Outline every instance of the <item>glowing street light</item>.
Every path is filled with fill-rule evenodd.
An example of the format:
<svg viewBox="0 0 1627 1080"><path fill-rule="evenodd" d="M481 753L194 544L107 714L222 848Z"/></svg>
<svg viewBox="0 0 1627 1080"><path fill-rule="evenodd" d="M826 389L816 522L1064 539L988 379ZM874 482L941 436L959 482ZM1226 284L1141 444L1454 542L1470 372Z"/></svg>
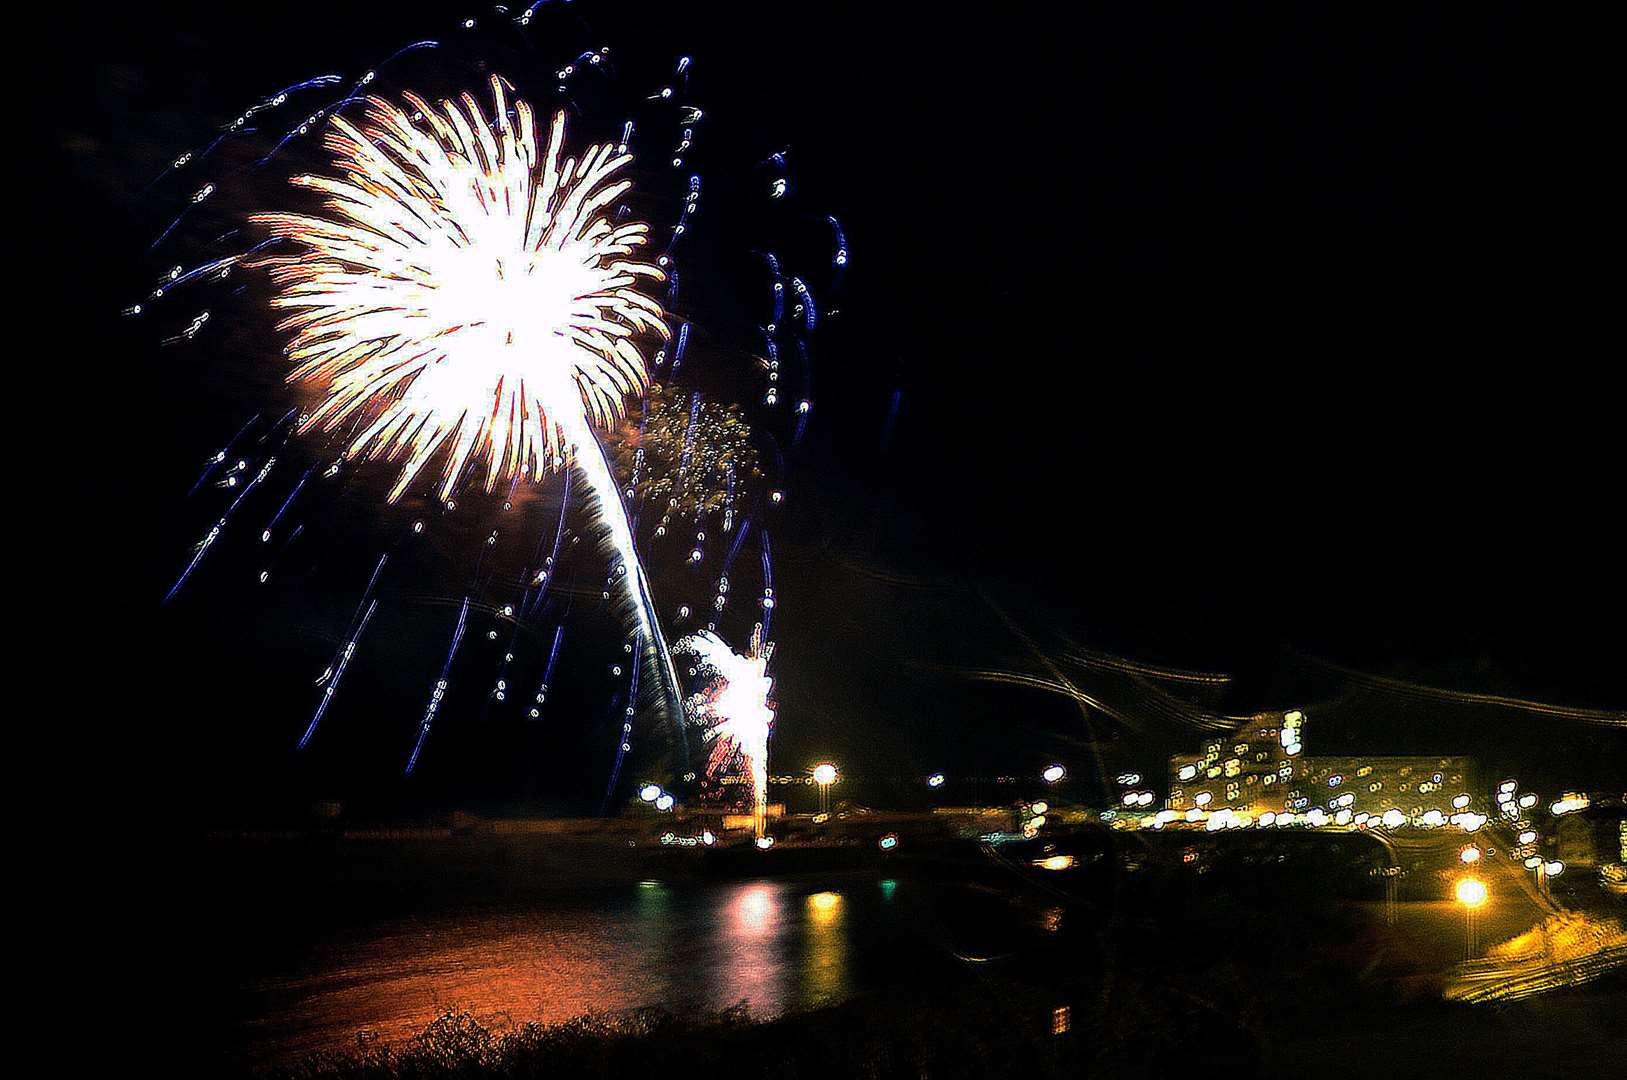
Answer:
<svg viewBox="0 0 1627 1080"><path fill-rule="evenodd" d="M1042 777L1045 782L1054 784L1062 780L1066 773L1065 768L1059 764L1053 764L1045 768L1042 773Z"/></svg>
<svg viewBox="0 0 1627 1080"><path fill-rule="evenodd" d="M816 765L812 771L813 778L820 790L820 814L828 814L829 787L836 781L838 774L836 767L827 761Z"/></svg>
<svg viewBox="0 0 1627 1080"><path fill-rule="evenodd" d="M1482 855L1480 848L1474 845L1468 845L1460 851L1460 860L1466 864L1471 864L1477 862L1481 859ZM1460 893L1459 900L1463 899Z"/></svg>
<svg viewBox="0 0 1627 1080"><path fill-rule="evenodd" d="M1478 909L1486 903L1488 896L1487 885L1481 880L1471 876L1465 876L1456 882L1454 893L1456 899L1465 911L1465 945L1466 959L1473 959L1477 951L1477 927L1476 916Z"/></svg>
<svg viewBox="0 0 1627 1080"><path fill-rule="evenodd" d="M940 788L945 782L945 776L941 773L935 773L927 778L927 783L930 788Z"/></svg>
<svg viewBox="0 0 1627 1080"><path fill-rule="evenodd" d="M657 784L650 783L641 787L638 794L640 799L645 802L654 802L661 796L662 792L661 788Z"/></svg>

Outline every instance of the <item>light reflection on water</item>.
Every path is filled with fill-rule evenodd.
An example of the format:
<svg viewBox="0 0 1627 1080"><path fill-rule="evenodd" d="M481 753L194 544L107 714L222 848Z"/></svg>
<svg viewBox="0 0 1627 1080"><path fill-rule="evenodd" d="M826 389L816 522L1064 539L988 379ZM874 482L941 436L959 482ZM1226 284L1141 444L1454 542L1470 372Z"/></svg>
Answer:
<svg viewBox="0 0 1627 1080"><path fill-rule="evenodd" d="M353 1045L358 1032L370 1031L391 1042L410 1038L448 1007L467 1008L484 1022L501 1026L532 1021L555 1022L582 1015L662 1004L680 1010L716 1010L746 1000L755 1016L830 1004L888 981L897 971L914 969L911 955L922 943L903 932L896 911L911 889L890 880L850 883L833 890L783 880L673 885L650 881L587 900L399 921L341 938L312 950L296 971L258 980L245 988L248 1018L239 1026L245 1051L264 1060Z"/></svg>

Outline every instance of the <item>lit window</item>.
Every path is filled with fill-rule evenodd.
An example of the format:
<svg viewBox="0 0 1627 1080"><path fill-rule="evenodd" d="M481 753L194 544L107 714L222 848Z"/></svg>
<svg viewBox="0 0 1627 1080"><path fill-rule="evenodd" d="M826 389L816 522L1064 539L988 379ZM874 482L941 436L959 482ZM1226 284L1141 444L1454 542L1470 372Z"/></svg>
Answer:
<svg viewBox="0 0 1627 1080"><path fill-rule="evenodd" d="M1052 1022L1052 1034L1058 1036L1066 1033L1070 1030L1071 1022L1071 1008L1067 1006L1060 1006L1053 1009Z"/></svg>

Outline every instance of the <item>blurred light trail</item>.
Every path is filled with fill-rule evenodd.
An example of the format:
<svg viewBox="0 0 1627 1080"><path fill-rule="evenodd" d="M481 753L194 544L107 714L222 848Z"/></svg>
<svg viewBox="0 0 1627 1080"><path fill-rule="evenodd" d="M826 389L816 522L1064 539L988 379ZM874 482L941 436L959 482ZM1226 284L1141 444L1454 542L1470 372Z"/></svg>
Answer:
<svg viewBox="0 0 1627 1080"><path fill-rule="evenodd" d="M448 675L465 632L470 599L466 596L462 602L449 651L433 690L420 725L418 737L405 769L405 774L410 776L415 768L437 712L448 687Z"/></svg>

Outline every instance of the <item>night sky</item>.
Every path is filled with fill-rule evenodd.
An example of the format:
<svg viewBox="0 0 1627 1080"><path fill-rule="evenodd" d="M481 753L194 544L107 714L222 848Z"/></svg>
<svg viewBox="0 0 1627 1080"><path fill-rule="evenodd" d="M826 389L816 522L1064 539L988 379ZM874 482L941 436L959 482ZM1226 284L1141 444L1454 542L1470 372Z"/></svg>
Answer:
<svg viewBox="0 0 1627 1080"><path fill-rule="evenodd" d="M698 369L748 365L760 159L788 145L799 211L840 217L853 258L833 317L815 341L814 422L788 461L787 501L775 520L779 705L774 772L835 757L875 801L909 801L923 773L1034 772L1051 758L1161 773L1160 760L1200 738L1177 729L1128 732L1057 697L974 682L963 669L1043 670L1000 612L1050 655L1077 644L1160 664L1234 674L1223 711L1307 707L1332 692L1308 657L1442 687L1623 709L1618 352L1604 284L1603 71L1586 58L1589 29L1519 5L1324 12L1299 5L1092 5L1065 24L1054 5L619 4L577 2L561 25L613 46L633 82L656 81L679 51L693 56L709 214L692 274ZM71 273L65 312L96 385L85 481L73 501L76 566L115 617L77 635L113 692L79 716L86 753L118 755L119 799L173 802L204 818L270 816L322 796L402 815L450 807L593 811L611 766L616 626L597 604L593 552L576 553L583 594L568 622L559 695L542 726L480 700L497 650L478 633L421 770L408 784L399 771L482 537L499 523L516 567L558 506L556 480L506 518L480 498L393 565L377 624L311 750L293 753L325 666L376 556L398 539L415 508L380 509L387 468L355 470L304 503L308 537L267 588L253 582L260 505L171 606L158 605L212 511L184 497L202 462L279 388L280 342L263 324L225 319L186 347L160 348L153 329L115 316L169 263L143 254L186 186L141 191L165 164L264 93L323 70L354 74L405 42L450 34L451 4L293 4L114 10L73 31L69 104L55 110L50 226ZM1505 712L1471 716L1412 707L1360 717L1368 750L1464 752L1525 767L1538 783L1620 784L1623 737ZM549 87L557 49L490 56L523 89ZM659 555L650 568L657 597L701 596L706 583ZM752 377L696 374L712 393L752 402ZM536 678L541 629L519 647L522 683Z"/></svg>

